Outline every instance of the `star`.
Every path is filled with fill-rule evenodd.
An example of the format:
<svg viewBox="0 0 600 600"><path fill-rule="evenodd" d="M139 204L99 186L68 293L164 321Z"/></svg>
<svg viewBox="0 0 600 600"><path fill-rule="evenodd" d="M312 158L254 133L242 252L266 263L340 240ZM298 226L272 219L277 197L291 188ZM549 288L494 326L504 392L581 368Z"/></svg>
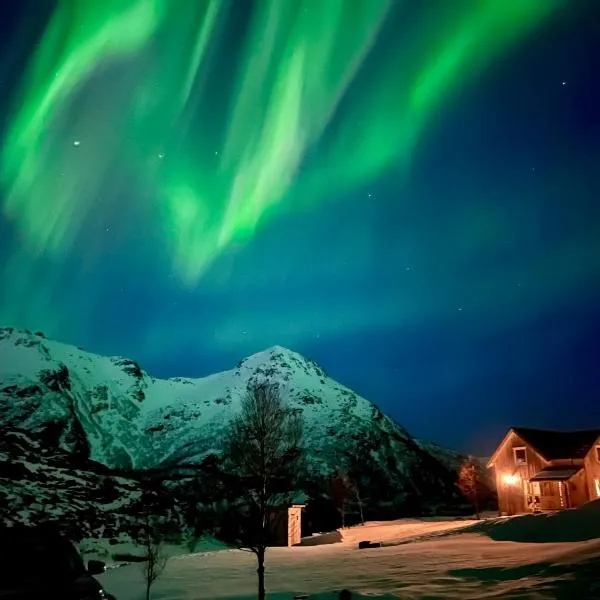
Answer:
<svg viewBox="0 0 600 600"><path fill-rule="evenodd" d="M158 158L161 159L163 159L165 156L166 155L162 152L158 154Z"/></svg>
<svg viewBox="0 0 600 600"><path fill-rule="evenodd" d="M76 147L80 146L81 143L80 140L76 139L74 140L73 141L73 145Z"/></svg>
<svg viewBox="0 0 600 600"><path fill-rule="evenodd" d="M462 312L463 310L462 306L461 308L460 306L457 310L459 311L457 312Z"/></svg>
<svg viewBox="0 0 600 600"><path fill-rule="evenodd" d="M567 82L563 80L562 83L563 88L565 85L566 87Z"/></svg>

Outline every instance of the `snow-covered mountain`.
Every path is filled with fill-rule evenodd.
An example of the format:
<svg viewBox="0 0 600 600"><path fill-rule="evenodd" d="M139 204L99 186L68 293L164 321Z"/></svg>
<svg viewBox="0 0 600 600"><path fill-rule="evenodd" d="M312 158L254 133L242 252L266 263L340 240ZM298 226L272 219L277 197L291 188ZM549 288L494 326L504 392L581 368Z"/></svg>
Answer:
<svg viewBox="0 0 600 600"><path fill-rule="evenodd" d="M230 417L238 410L241 398L252 379L263 378L279 383L283 395L289 405L301 411L304 422L306 452L309 467L314 476L324 478L349 464L362 465L366 488L381 489L381 500L398 506L417 497L438 503L455 496L454 484L457 455L436 446L421 443L367 400L332 379L316 363L282 347L274 347L244 359L234 369L198 379L178 378L163 380L149 375L132 359L100 356L26 331L5 328L0 330L0 424L4 431L23 431L48 447L69 452L112 468L135 470L200 463L206 456L217 453L222 435Z"/></svg>

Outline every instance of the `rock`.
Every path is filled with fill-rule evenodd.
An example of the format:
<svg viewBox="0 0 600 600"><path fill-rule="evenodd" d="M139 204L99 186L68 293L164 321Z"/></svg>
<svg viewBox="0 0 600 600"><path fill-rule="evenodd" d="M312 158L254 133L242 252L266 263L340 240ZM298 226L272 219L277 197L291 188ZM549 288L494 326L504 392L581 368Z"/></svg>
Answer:
<svg viewBox="0 0 600 600"><path fill-rule="evenodd" d="M381 542L373 542L365 540L361 541L360 541L358 545L358 549L378 548L381 547Z"/></svg>

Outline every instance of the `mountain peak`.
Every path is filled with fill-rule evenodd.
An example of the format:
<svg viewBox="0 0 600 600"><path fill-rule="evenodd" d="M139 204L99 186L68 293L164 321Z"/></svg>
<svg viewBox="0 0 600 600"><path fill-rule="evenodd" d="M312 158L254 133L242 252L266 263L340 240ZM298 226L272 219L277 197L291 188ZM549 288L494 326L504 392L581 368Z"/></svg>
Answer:
<svg viewBox="0 0 600 600"><path fill-rule="evenodd" d="M276 344L266 349L264 352L277 353L291 353L298 354L285 347Z"/></svg>
<svg viewBox="0 0 600 600"><path fill-rule="evenodd" d="M278 362L286 364L290 362L305 361L307 360L299 354L289 349L279 345L275 345L248 356L243 359L238 363L238 367L255 368L268 363Z"/></svg>

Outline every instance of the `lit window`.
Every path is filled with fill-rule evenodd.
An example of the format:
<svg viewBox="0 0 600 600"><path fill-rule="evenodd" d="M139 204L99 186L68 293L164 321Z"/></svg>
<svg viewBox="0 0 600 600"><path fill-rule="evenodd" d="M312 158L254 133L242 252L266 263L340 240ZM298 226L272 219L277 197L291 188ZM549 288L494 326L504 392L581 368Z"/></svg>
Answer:
<svg viewBox="0 0 600 600"><path fill-rule="evenodd" d="M596 496L599 497L600 497L600 479L595 479L595 488Z"/></svg>
<svg viewBox="0 0 600 600"><path fill-rule="evenodd" d="M514 459L516 464L526 464L527 462L526 450L523 446L518 448L514 448L513 450L514 454Z"/></svg>

